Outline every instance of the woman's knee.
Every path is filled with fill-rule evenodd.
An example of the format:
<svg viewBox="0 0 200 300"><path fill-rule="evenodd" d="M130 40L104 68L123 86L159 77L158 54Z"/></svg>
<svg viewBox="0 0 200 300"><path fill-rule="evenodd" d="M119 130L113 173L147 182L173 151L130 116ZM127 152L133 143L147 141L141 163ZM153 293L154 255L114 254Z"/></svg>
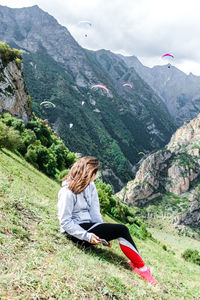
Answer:
<svg viewBox="0 0 200 300"><path fill-rule="evenodd" d="M121 226L119 228L121 233L125 233L125 234L129 233L129 230L127 226L123 224L118 224Z"/></svg>

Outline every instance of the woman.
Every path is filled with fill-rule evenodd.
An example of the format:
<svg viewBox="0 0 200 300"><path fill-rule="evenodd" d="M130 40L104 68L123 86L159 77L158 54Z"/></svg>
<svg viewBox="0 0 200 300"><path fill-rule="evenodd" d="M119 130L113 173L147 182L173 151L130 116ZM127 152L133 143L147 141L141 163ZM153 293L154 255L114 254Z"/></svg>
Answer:
<svg viewBox="0 0 200 300"><path fill-rule="evenodd" d="M145 265L138 251L134 242L131 237L128 229L125 225L121 224L104 223L101 216L100 209L99 200L96 187L93 181L96 177L99 166L99 161L93 157L83 157L76 162L72 167L68 175L63 180L62 187L58 194L58 216L61 228L61 232L65 232L74 237L80 240L86 241L92 244L102 244L102 238L108 242L107 246L111 247L110 241L114 239L118 239L122 251L129 259L129 263L135 273L141 276L146 281L152 284L156 284L157 280L152 275L148 266Z"/></svg>

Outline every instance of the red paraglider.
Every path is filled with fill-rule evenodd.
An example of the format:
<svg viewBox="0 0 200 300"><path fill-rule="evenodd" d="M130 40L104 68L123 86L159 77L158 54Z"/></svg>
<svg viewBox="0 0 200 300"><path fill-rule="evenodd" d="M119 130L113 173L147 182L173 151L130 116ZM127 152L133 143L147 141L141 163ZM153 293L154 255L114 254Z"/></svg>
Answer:
<svg viewBox="0 0 200 300"><path fill-rule="evenodd" d="M99 84L95 85L94 85L90 88L103 88L108 94L109 91L107 87L103 85Z"/></svg>
<svg viewBox="0 0 200 300"><path fill-rule="evenodd" d="M170 57L174 58L174 56L172 54L168 53L164 54L163 53L162 58L163 58L167 56Z"/></svg>
<svg viewBox="0 0 200 300"><path fill-rule="evenodd" d="M175 58L174 57L172 54L168 53L165 54L164 53L161 57L164 59L167 57L171 58L170 59L170 60ZM170 68L171 66L169 62L167 67Z"/></svg>

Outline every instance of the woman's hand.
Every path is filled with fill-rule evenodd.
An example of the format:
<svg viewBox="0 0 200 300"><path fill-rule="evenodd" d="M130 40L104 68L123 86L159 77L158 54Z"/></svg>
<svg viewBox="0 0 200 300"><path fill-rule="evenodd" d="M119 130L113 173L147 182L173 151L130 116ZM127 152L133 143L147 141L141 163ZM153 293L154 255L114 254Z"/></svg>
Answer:
<svg viewBox="0 0 200 300"><path fill-rule="evenodd" d="M92 234L90 241L91 244L101 244L101 241L99 237L94 234Z"/></svg>
<svg viewBox="0 0 200 300"><path fill-rule="evenodd" d="M111 248L112 245L110 241L109 241L107 245L104 244L104 246Z"/></svg>

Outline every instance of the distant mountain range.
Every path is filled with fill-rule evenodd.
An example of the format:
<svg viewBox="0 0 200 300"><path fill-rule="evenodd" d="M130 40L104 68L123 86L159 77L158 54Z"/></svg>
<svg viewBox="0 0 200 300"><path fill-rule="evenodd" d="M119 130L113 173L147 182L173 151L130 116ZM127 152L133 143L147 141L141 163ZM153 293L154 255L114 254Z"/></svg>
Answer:
<svg viewBox="0 0 200 300"><path fill-rule="evenodd" d="M200 76L196 76L191 73L187 75L172 65L156 66L152 68L145 67L135 56L125 57L119 54L119 57L123 59L129 68L133 67L142 79L145 80L160 97L166 105L177 126L181 126L185 121L188 121L196 117L200 111Z"/></svg>
<svg viewBox="0 0 200 300"><path fill-rule="evenodd" d="M112 184L117 192L124 184L134 176L134 166L141 158L141 153L148 153L164 146L180 123L198 113L198 83L199 77L192 75L188 76L173 67L169 69L164 66L151 69L145 67L134 57L124 57L105 50L91 51L82 48L73 38L67 29L59 24L55 19L37 6L16 9L0 6L0 40L5 41L12 47L20 48L23 52L24 73L29 93L33 102L33 110L40 117L47 120L65 142L71 151L79 152L85 155L95 155L103 162L103 179ZM101 89L91 89L92 84L104 84L109 90L109 94ZM55 108L42 107L40 103L44 100L52 101L56 106ZM190 88L181 89L182 84L178 78L188 78L187 84ZM180 95L174 82L180 85ZM134 87L123 86L124 83L130 83ZM174 114L174 108L183 115ZM71 122L73 127L68 127ZM173 90L169 90L172 84ZM84 101L85 105L80 104Z"/></svg>

